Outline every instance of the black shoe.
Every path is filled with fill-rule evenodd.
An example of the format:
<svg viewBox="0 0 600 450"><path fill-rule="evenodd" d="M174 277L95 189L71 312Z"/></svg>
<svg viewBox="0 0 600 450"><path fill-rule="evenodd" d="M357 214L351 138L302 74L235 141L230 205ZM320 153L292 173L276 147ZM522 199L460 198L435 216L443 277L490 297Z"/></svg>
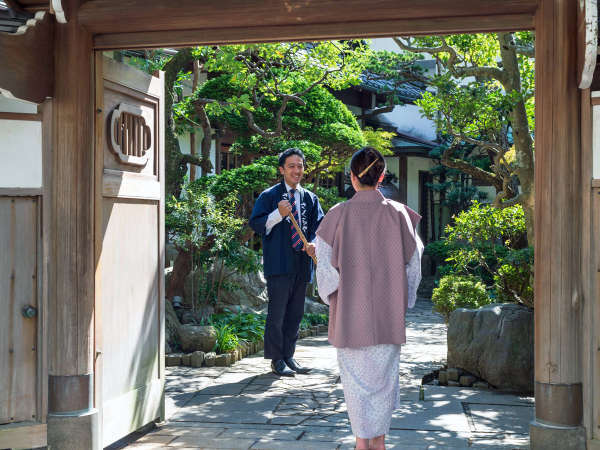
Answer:
<svg viewBox="0 0 600 450"><path fill-rule="evenodd" d="M286 376L291 377L295 376L295 372L287 367L285 362L283 362L285 361L280 359L278 360L272 360L271 364L272 372L277 375L282 376Z"/></svg>
<svg viewBox="0 0 600 450"><path fill-rule="evenodd" d="M287 366L291 369L297 373L302 374L306 374L308 373L313 369L309 368L300 366L293 358L284 358L284 361Z"/></svg>

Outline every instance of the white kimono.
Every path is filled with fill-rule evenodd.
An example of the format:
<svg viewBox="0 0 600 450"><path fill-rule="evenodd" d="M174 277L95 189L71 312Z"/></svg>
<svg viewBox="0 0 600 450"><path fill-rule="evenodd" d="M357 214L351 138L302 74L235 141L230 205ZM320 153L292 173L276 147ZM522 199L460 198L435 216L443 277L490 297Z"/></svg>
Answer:
<svg viewBox="0 0 600 450"><path fill-rule="evenodd" d="M371 439L388 433L393 410L399 407L400 396L399 383L400 345L383 344L358 348L337 348L338 361L345 399L353 433L357 437ZM317 235L315 244L317 260L316 276L319 294L325 303L329 304L328 296L337 290L339 283L339 272L331 265L332 247ZM414 307L416 301L417 291L421 278L421 257L424 247L422 242L415 232L417 243L414 253L406 267L408 290L408 308Z"/></svg>

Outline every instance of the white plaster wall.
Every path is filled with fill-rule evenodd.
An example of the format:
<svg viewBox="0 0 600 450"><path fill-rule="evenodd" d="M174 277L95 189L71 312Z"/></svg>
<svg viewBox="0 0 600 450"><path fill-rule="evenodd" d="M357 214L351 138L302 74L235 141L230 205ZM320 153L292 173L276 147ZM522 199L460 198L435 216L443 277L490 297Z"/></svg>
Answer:
<svg viewBox="0 0 600 450"><path fill-rule="evenodd" d="M42 188L42 125L39 121L0 120L0 187L17 188Z"/></svg>
<svg viewBox="0 0 600 450"><path fill-rule="evenodd" d="M395 175L398 179L392 183L397 187L395 188L399 188L399 158L397 157L384 157L386 163L386 167L389 172Z"/></svg>
<svg viewBox="0 0 600 450"><path fill-rule="evenodd" d="M425 171L433 167L432 159L419 157L407 157L407 205L412 209L419 213L419 171L421 170Z"/></svg>
<svg viewBox="0 0 600 450"><path fill-rule="evenodd" d="M181 152L185 154L191 154L190 139L190 133L186 133L177 137L180 147ZM216 143L214 138L211 143L210 158L213 168L210 174L215 174L216 164ZM196 155L201 155L201 142L203 135L202 129L198 129L196 133ZM196 173L199 178L199 172L197 169ZM188 166L188 176L189 174L189 164Z"/></svg>
<svg viewBox="0 0 600 450"><path fill-rule="evenodd" d="M397 127L398 131L426 140L433 141L436 139L436 128L434 122L422 116L418 106L406 104L408 105L396 106L392 112L380 115L386 118L385 119L393 123Z"/></svg>

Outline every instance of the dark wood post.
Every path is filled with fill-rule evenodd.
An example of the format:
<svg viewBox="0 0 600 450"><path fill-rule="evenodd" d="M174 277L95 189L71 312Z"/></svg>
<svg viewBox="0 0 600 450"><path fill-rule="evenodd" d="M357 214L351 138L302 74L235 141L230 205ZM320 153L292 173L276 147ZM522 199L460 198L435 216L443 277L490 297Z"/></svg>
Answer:
<svg viewBox="0 0 600 450"><path fill-rule="evenodd" d="M577 43L575 38L577 21L577 0L541 0L536 18L536 115L539 119L536 124L535 203L535 381L536 413L530 429L531 449L561 448L559 449L585 449L585 431L582 425L581 318L581 240L582 218L581 188L583 181L581 174L580 109L580 94L577 87Z"/></svg>
<svg viewBox="0 0 600 450"><path fill-rule="evenodd" d="M100 448L98 413L93 403L94 333L94 262L93 143L92 36L79 25L77 16L80 0L62 1L67 15L67 24L57 24L55 34L54 131L51 192L52 197L51 242L51 271L49 291L49 314L48 327L49 345L48 358L49 382L48 447L65 449Z"/></svg>

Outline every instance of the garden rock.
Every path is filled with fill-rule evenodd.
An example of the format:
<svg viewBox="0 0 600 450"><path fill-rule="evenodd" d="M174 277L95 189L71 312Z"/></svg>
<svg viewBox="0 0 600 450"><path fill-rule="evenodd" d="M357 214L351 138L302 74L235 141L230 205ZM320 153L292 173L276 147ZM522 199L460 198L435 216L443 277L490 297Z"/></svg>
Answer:
<svg viewBox="0 0 600 450"><path fill-rule="evenodd" d="M200 326L188 324L181 326L179 333L180 341L182 349L187 352L201 351L208 352L214 348L217 336L215 328L212 326Z"/></svg>
<svg viewBox="0 0 600 450"><path fill-rule="evenodd" d="M181 325L174 309L170 301L166 300L165 303L165 329L166 351L167 353L172 351L178 349L179 337L180 333Z"/></svg>
<svg viewBox="0 0 600 450"><path fill-rule="evenodd" d="M493 304L474 310L458 309L451 314L448 326L448 365L460 368L473 374L499 389L529 393L533 391L534 370L533 345L533 310L516 304Z"/></svg>
<svg viewBox="0 0 600 450"><path fill-rule="evenodd" d="M476 383L477 378L473 376L469 375L464 375L460 377L459 382L461 386L468 387L472 386L475 381Z"/></svg>
<svg viewBox="0 0 600 450"><path fill-rule="evenodd" d="M226 271L226 280L228 284L237 286L237 289L232 290L222 289L219 294L216 312L221 312L227 309L235 309L238 305L242 311L247 312L262 310L268 303L268 298L266 286L266 281L262 272L245 274L234 271ZM195 292L195 297L197 300L199 287L208 274L202 270L198 270L189 274L185 281L184 292L186 303L192 304L192 292Z"/></svg>
<svg viewBox="0 0 600 450"><path fill-rule="evenodd" d="M231 365L231 355L228 353L223 353L225 354L220 354L216 356L215 361L215 366L219 367L223 367Z"/></svg>
<svg viewBox="0 0 600 450"><path fill-rule="evenodd" d="M447 380L450 381L454 381L458 382L461 374L461 371L458 369L454 368L451 368L447 369Z"/></svg>
<svg viewBox="0 0 600 450"><path fill-rule="evenodd" d="M329 314L329 307L326 305L312 300L308 298L305 298L304 313L321 314Z"/></svg>
<svg viewBox="0 0 600 450"><path fill-rule="evenodd" d="M440 370L438 376L438 381L440 385L446 385L448 381L447 372L444 370Z"/></svg>
<svg viewBox="0 0 600 450"><path fill-rule="evenodd" d="M208 352L210 353L206 353L204 357L204 362L205 366L210 367L216 366L215 365L216 353L212 352Z"/></svg>
<svg viewBox="0 0 600 450"><path fill-rule="evenodd" d="M173 366L177 366L181 365L182 356L183 355L178 353L176 354L170 354L166 355L165 360L165 366L169 367Z"/></svg>
<svg viewBox="0 0 600 450"><path fill-rule="evenodd" d="M205 358L205 353L202 351L196 351L191 354L190 363L191 367L201 367L204 362Z"/></svg>
<svg viewBox="0 0 600 450"><path fill-rule="evenodd" d="M182 357L182 365L185 366L190 366L191 364L191 355L193 354L187 353L189 354L184 354Z"/></svg>

